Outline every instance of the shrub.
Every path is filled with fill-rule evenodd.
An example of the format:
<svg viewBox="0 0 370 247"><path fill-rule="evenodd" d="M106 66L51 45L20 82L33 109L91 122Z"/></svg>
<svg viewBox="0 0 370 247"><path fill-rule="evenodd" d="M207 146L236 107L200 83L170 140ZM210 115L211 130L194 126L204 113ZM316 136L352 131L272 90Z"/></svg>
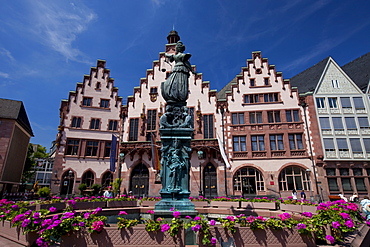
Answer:
<svg viewBox="0 0 370 247"><path fill-rule="evenodd" d="M92 190L93 188L93 194L95 195L99 194L99 192L102 186L99 184L93 184L91 187Z"/></svg>
<svg viewBox="0 0 370 247"><path fill-rule="evenodd" d="M51 191L49 187L43 187L41 188L37 191L37 195L38 193L39 197L44 198L48 197L49 195L50 197Z"/></svg>
<svg viewBox="0 0 370 247"><path fill-rule="evenodd" d="M87 189L87 185L85 183L81 183L78 187L78 189L79 189L81 194L83 194L83 191Z"/></svg>

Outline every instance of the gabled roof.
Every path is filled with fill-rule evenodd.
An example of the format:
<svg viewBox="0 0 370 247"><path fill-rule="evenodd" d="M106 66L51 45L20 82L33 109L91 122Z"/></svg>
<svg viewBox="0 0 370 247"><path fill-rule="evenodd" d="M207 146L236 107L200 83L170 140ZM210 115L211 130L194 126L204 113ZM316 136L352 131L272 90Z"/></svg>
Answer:
<svg viewBox="0 0 370 247"><path fill-rule="evenodd" d="M330 57L331 56L329 56L318 63L302 72L295 76L290 79L290 83L292 87L297 87L300 94L301 93L314 92L315 89L321 77Z"/></svg>
<svg viewBox="0 0 370 247"><path fill-rule="evenodd" d="M220 99L226 99L226 91L230 91L231 89L231 85L237 81L237 77L236 77L227 84L218 92L217 93L217 97L218 101Z"/></svg>
<svg viewBox="0 0 370 247"><path fill-rule="evenodd" d="M363 92L365 92L370 80L370 52L352 61L341 67L344 71L357 85Z"/></svg>
<svg viewBox="0 0 370 247"><path fill-rule="evenodd" d="M15 120L32 136L33 136L33 132L30 124L28 118L27 114L22 101L18 101L6 99L1 99L0 97L0 118L10 119L14 119Z"/></svg>

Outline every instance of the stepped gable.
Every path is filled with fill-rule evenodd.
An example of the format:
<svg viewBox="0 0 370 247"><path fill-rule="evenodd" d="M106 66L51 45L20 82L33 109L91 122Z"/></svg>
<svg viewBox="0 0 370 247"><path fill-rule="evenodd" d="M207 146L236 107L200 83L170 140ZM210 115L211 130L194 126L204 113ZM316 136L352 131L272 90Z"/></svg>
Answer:
<svg viewBox="0 0 370 247"><path fill-rule="evenodd" d="M106 69L106 60L97 59L97 67L90 67L90 75L84 75L83 82L77 82L75 91L69 91L68 104L72 101L76 104L78 93L84 95L87 86L91 86L95 89L98 89L102 87L105 87L111 91L110 97L115 99L115 103L114 107L118 105L118 102L122 102L122 97L117 96L118 88L114 86L114 78L110 78L110 69ZM92 85L94 79L96 85ZM63 103L66 104L66 102Z"/></svg>
<svg viewBox="0 0 370 247"><path fill-rule="evenodd" d="M357 85L364 93L365 91L368 86L370 78L370 52L348 63L341 67L344 71Z"/></svg>
<svg viewBox="0 0 370 247"><path fill-rule="evenodd" d="M237 74L235 78L233 79L220 90L217 94L217 99L220 101L226 100L227 96L231 96L234 100L233 93L234 93L233 88L236 88L236 92L240 92L239 88L241 83L244 85L250 83L244 80L255 77L259 77L259 75L265 74L269 75L277 84L279 82L278 78L280 78L282 83L282 88L285 89L285 85L289 85L290 84L289 80L283 80L282 72L276 71L275 65L268 65L268 58L263 58L261 52L262 51L253 51L252 54L252 59L247 59L246 64L247 66L241 68L241 73Z"/></svg>
<svg viewBox="0 0 370 247"><path fill-rule="evenodd" d="M302 72L295 76L290 79L290 83L293 87L297 87L299 92L302 93L313 92L315 89L320 78L321 77L330 57L331 56L329 56L318 63Z"/></svg>
<svg viewBox="0 0 370 247"><path fill-rule="evenodd" d="M176 44L180 39L177 31L173 30L169 32L167 38L167 42L168 42L165 46L165 52L160 52L157 60L152 61L152 68L146 70L146 76L141 78L140 79L139 86L134 87L133 94L127 97L127 104L132 103L134 106L138 98L143 98L147 97L143 95L144 87L149 94L151 101L154 102L159 99L163 101L161 95L159 94L160 90L160 85L161 84L157 85L156 78L161 77L164 72L167 76L171 71L169 68L169 64L165 61L165 53L175 54L175 50ZM210 90L210 81L203 81L203 73L196 73L193 80L189 78L189 84L197 85L200 79L201 93L203 93L203 89L208 88L208 100L210 101L212 97L216 97L216 90ZM156 86L157 90L153 92L151 88ZM196 65L192 65L193 70L196 71ZM129 106L123 106L124 109ZM165 80L166 76L162 79Z"/></svg>

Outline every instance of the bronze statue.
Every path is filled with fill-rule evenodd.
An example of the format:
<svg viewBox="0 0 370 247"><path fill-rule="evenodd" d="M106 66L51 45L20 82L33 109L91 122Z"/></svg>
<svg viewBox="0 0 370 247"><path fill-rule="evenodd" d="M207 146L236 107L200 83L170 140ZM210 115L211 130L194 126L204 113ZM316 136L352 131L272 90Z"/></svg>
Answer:
<svg viewBox="0 0 370 247"><path fill-rule="evenodd" d="M166 102L186 102L188 95L189 85L188 80L189 76L189 72L196 74L193 70L189 61L191 54L187 53L184 55L185 47L181 41L176 42L176 55L168 54L164 54L169 60L171 62L175 61L175 65L170 75L166 81L162 82L161 87L162 95Z"/></svg>

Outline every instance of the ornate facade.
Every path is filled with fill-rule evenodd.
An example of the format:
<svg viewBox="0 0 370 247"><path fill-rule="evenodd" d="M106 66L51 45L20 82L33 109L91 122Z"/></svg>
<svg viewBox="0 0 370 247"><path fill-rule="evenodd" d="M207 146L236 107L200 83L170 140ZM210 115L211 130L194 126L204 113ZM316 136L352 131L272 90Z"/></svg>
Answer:
<svg viewBox="0 0 370 247"><path fill-rule="evenodd" d="M105 67L106 62L98 59L96 67L91 68L90 74L84 76L83 82L77 83L75 92L70 90L68 100L62 100L60 111L60 124L58 127L58 131L56 143L57 147L55 155L53 181L51 186L53 193L67 194L78 193L78 187L81 183L85 183L89 187L95 183L101 184L107 187L113 178L113 173L109 171L110 165L110 155L112 135L119 135L121 128L120 116L121 112L122 98L118 96L118 88L114 86L114 79L110 77L110 70Z"/></svg>
<svg viewBox="0 0 370 247"><path fill-rule="evenodd" d="M349 193L349 190L332 190L336 178L338 188L347 182L341 178L345 168L337 165L345 158L348 165L352 188L359 186L361 177L365 187L370 186L364 176L369 172L364 160L369 158L368 149L368 125L362 125L369 114L368 102L364 95L332 59L327 60L319 77L309 74L304 77L298 76L288 80L258 52L253 52L251 57L238 75L220 91L211 90L210 82L203 81L201 72L189 76L189 97L187 101L188 114L194 130L192 136L190 162L190 186L191 196L203 195L207 197L222 196L266 196L285 197L290 196L292 190L305 191L307 196L327 198L329 194ZM121 192L128 193L138 196L158 196L162 185L159 178L160 162L160 117L165 113L166 103L161 94L161 83L166 80L174 66L173 62L167 61L164 53L175 54L175 43L181 39L176 31L170 31L165 49L146 71L145 77L140 79L139 85L133 89L133 94L127 98L127 104L123 105L103 60L98 60L97 67L91 69L90 75L85 75L83 83L77 83L76 91L70 92L68 100L62 101L60 112L61 119L57 141L58 147L55 159L54 173L58 177L53 190L56 194L77 193L79 183L98 183L105 186L119 175L118 170L113 175L109 170L109 156L112 133L119 136L119 152L122 158L116 163L122 179ZM347 117L354 120L359 130L344 127L345 136L327 128L339 116L345 126ZM328 106L333 104L333 97L337 97L337 104L351 104L352 110L346 107L334 111L329 106L324 112L318 105L322 97ZM362 148L361 158L356 146L343 151L336 146L342 138L352 145L360 143ZM355 105L360 104L357 97L363 97L364 109L358 111ZM326 168L335 169L335 175L328 175ZM339 80L341 90L331 89ZM362 170L362 177L353 175L359 174L358 165ZM333 143L335 152L326 145ZM307 76L316 82L306 81Z"/></svg>

